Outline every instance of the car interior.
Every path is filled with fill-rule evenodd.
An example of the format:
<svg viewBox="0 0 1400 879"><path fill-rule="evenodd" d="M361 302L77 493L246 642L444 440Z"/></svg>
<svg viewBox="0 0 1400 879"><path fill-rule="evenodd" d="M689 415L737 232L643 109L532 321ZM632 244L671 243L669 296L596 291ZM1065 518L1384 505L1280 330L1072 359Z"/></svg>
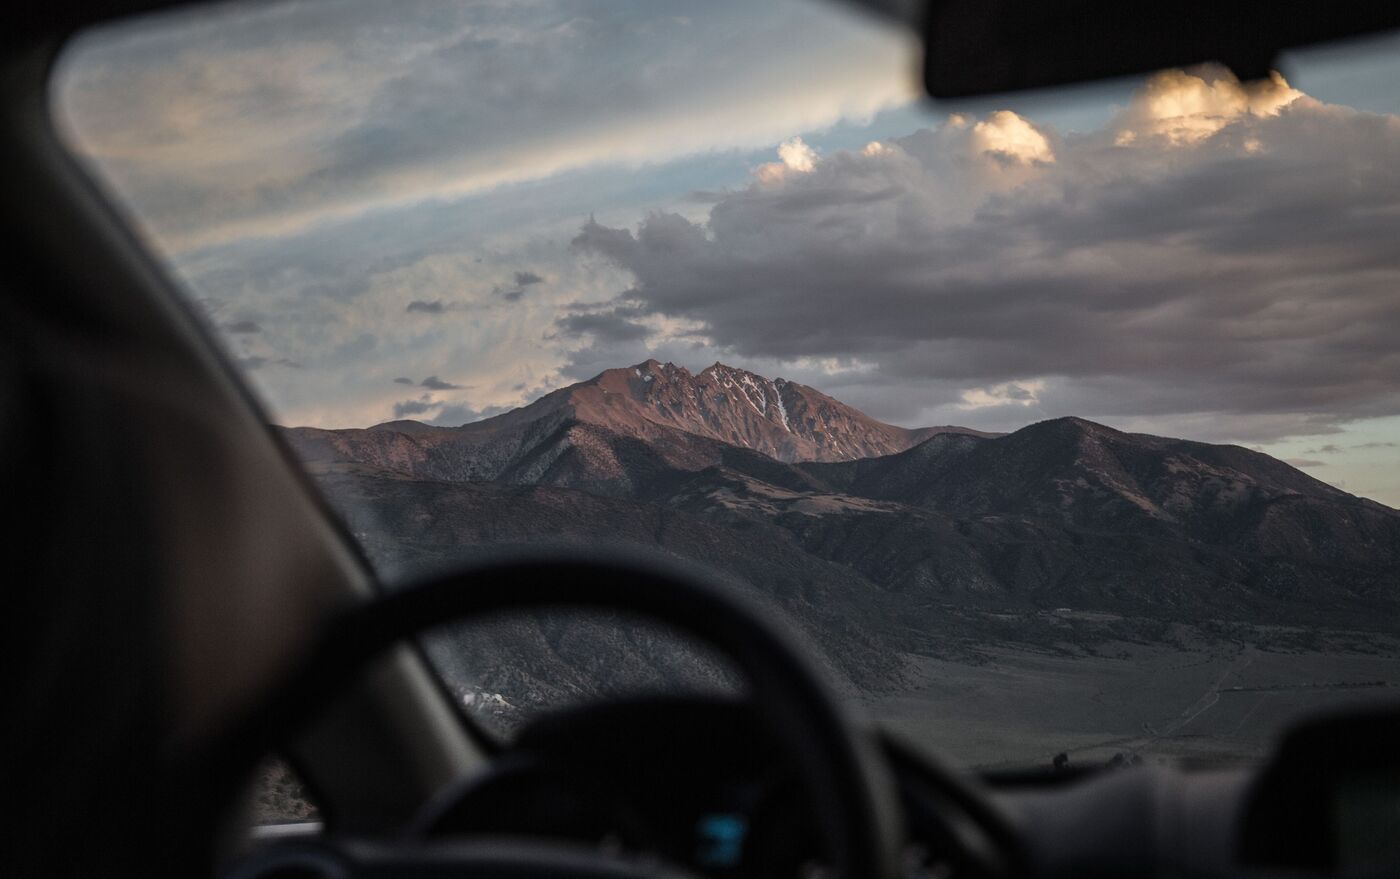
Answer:
<svg viewBox="0 0 1400 879"><path fill-rule="evenodd" d="M236 877L658 877L1381 876L1400 870L1400 706L1319 715L1289 729L1259 767L960 771L871 724L836 695L803 643L726 579L701 566L641 553L506 550L465 568L386 591L345 523L331 510L222 347L184 298L145 238L60 142L50 104L52 65L74 34L99 23L156 14L175 3L146 0L67 0L7 10L0 78L0 164L9 169L3 207L4 362L0 367L10 604L3 616L6 695L3 759L6 876L197 875ZM912 0L862 3L862 12L900 22L925 45L924 86L933 98L1002 94L1214 60L1256 79L1284 49L1398 27L1395 7L1357 3L1176 2L1145 7L1121 2ZM632 615L672 628L716 657L736 684L721 695L656 694L567 708L538 719L507 743L467 719L429 666L419 636L448 624L558 607ZM317 822L251 829L249 782L270 754L287 761L319 807Z"/></svg>

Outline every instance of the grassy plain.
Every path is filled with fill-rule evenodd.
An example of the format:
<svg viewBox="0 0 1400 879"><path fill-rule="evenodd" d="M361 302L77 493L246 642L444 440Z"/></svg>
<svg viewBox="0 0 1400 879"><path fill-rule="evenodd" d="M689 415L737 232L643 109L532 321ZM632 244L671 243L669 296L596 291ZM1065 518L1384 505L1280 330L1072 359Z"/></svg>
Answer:
<svg viewBox="0 0 1400 879"><path fill-rule="evenodd" d="M1074 763L1104 762L1118 753L1136 754L1145 760L1220 763L1261 758L1289 723L1313 713L1386 700L1400 702L1400 645L1392 638L1332 633L1321 650L1294 646L1286 631L1259 629L1225 638L1191 629L1179 630L1177 644L1097 644L1092 655L1066 650L1029 650L1011 645L981 649L973 662L912 656L909 686L899 693L862 699L866 711L890 731L956 765L1001 768L1048 765L1056 753L1066 752Z"/></svg>

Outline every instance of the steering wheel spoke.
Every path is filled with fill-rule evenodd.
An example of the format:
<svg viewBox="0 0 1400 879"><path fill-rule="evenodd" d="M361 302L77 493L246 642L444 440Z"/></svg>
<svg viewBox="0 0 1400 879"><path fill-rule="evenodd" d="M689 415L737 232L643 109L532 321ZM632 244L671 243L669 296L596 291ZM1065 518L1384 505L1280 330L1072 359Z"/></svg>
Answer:
<svg viewBox="0 0 1400 879"><path fill-rule="evenodd" d="M542 558L538 555L449 575L381 595L332 621L306 663L219 746L228 775L213 782L236 786L264 754L293 737L373 660L394 645L441 625L499 613L552 607L629 612L672 627L717 650L739 670L758 720L791 761L833 876L849 879L893 879L900 863L902 822L895 784L872 739L857 728L819 674L776 625L732 589L716 586L711 578L688 566L579 558ZM522 846L408 842L380 846L306 849L307 856L318 850L347 877L453 875L510 879L540 876L624 879L686 875L675 867L631 862L545 844ZM272 873L238 873L239 879L271 879Z"/></svg>

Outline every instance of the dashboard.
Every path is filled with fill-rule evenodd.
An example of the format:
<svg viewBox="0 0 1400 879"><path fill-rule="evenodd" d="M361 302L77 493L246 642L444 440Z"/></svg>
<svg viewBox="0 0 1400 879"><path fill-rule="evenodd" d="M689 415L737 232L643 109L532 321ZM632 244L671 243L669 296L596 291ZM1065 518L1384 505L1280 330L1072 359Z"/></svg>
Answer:
<svg viewBox="0 0 1400 879"><path fill-rule="evenodd" d="M652 855L714 877L819 877L824 875L821 839L795 770L747 705L737 700L650 698L595 705L550 715L525 728L487 772L445 792L424 810L414 831L426 838L481 837L547 838L629 855ZM911 753L889 742L884 753L894 769L907 822L904 867L908 876L995 876L1009 869L993 828L979 828L976 820L949 821L965 814Z"/></svg>
<svg viewBox="0 0 1400 879"><path fill-rule="evenodd" d="M904 820L901 876L911 879L989 879L1166 875L1196 879L1365 877L1394 875L1400 860L1400 772L1391 753L1400 730L1400 709L1382 707L1352 715L1318 717L1288 733L1270 761L1260 766L1199 770L1128 763L1119 768L1001 774L969 781L878 733L885 763L897 787ZM500 843L532 847L547 843L608 856L609 862L679 866L692 876L820 879L834 875L824 862L824 839L793 762L766 732L751 704L735 700L656 697L593 705L549 715L528 726L480 773L444 791L421 811L406 837L429 844ZM236 875L266 879L291 864L309 864L295 847ZM308 875L343 875L323 868L323 852Z"/></svg>
<svg viewBox="0 0 1400 879"><path fill-rule="evenodd" d="M1199 770L1143 765L1065 773L1032 773L967 782L890 739L881 740L882 752L895 781L905 816L903 874L911 879L1022 876L1118 876L1162 873L1199 877L1236 877L1259 868L1281 869L1295 876L1349 875L1380 863L1395 864L1400 833L1400 783L1376 761L1397 722L1393 713L1351 721L1327 717L1285 742L1274 762L1263 767ZM736 700L651 698L596 705L550 715L527 727L485 773L447 791L424 810L414 831L428 838L481 837L546 838L630 856L653 856L713 877L824 877L821 830L815 825L796 772L747 704ZM1362 793L1330 816L1324 812L1336 799L1314 791L1326 760L1372 767ZM1357 745L1319 757L1309 740ZM1360 775L1350 769L1339 777L1354 788ZM1346 735L1348 721L1358 725L1365 736Z"/></svg>
<svg viewBox="0 0 1400 879"><path fill-rule="evenodd" d="M420 817L417 830L425 837L486 836L549 838L620 852L646 853L720 877L800 875L815 869L818 838L806 815L795 773L742 702L650 698L592 706L548 716L525 728L489 771L440 796Z"/></svg>

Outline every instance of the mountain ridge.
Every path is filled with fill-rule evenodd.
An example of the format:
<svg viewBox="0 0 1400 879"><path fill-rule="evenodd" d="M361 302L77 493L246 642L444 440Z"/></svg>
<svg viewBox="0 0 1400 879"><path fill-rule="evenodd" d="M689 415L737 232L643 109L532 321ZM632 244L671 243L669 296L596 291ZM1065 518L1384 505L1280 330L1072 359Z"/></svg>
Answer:
<svg viewBox="0 0 1400 879"><path fill-rule="evenodd" d="M901 451L941 432L992 435L958 426L906 428L881 422L809 386L779 378L772 379L718 362L694 374L684 367L651 359L631 366L608 369L595 376L551 392L530 403L494 417L447 429L404 420L375 425L367 430L425 434L442 428L468 435L483 435L537 421L570 418L625 434L648 437L654 426L667 427L758 451L785 462L850 460Z"/></svg>
<svg viewBox="0 0 1400 879"><path fill-rule="evenodd" d="M649 360L632 366L605 370L594 377L554 391L526 405L480 421L449 427L402 420L352 429L286 428L284 433L304 459L316 461L353 461L433 479L557 484L611 494L627 494L635 490L634 471L662 467L693 471L718 464L740 448L783 462L851 460L905 450L930 437L947 433L980 436L994 435L955 426L911 429L883 423L806 385L762 376L718 363L696 374L674 364Z"/></svg>
<svg viewBox="0 0 1400 879"><path fill-rule="evenodd" d="M560 485L610 494L636 494L655 472L733 466L748 453L794 469L786 470L749 457L744 463L790 482L819 482L823 490L958 512L970 507L1042 514L1057 510L1084 524L1081 512L1109 501L1105 516L1125 509L1135 517L1180 523L1209 509L1237 509L1242 503L1297 495L1360 503L1378 511L1391 508L1349 494L1265 454L1244 448L1122 431L1076 416L1045 419L1004 435L955 426L905 428L883 423L811 387L716 363L698 373L657 360L611 369L491 418L450 428L402 419L358 429L283 428L284 433L304 460L356 462L429 479Z"/></svg>
<svg viewBox="0 0 1400 879"><path fill-rule="evenodd" d="M1036 650L1093 652L1102 644L1171 640L1182 626L1250 626L1264 633L1320 626L1400 632L1400 512L1325 484L1285 463L1245 448L1129 433L1077 417L1043 420L1006 435L943 429L885 434L874 420L814 390L799 402L796 389L712 367L699 378L676 366L651 362L605 372L493 419L453 428L400 422L353 430L286 429L284 434L391 582L472 560L484 549L544 542L593 547L619 543L688 558L728 573L826 648L831 666L860 688L880 688L899 676L899 656L920 655L975 657L988 646L1013 643ZM810 418L801 436L837 456L856 447L911 443L889 454L834 460L783 460L769 453L785 419Z"/></svg>

